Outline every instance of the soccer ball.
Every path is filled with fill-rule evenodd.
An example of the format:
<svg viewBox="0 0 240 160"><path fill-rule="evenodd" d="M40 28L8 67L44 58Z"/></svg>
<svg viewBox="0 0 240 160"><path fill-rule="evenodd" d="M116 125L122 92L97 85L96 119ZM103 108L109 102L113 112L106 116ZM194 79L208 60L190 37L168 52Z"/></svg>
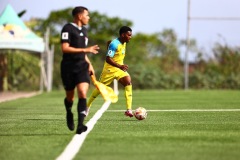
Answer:
<svg viewBox="0 0 240 160"><path fill-rule="evenodd" d="M146 109L142 107L138 107L134 112L134 116L139 120L143 120L147 118L147 113Z"/></svg>

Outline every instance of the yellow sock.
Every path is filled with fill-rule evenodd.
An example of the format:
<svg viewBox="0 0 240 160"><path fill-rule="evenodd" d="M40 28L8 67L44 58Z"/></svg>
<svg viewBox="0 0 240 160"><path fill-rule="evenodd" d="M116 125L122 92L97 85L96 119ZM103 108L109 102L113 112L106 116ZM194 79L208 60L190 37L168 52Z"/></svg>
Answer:
<svg viewBox="0 0 240 160"><path fill-rule="evenodd" d="M132 85L129 85L125 87L125 91L126 103L127 109L132 109Z"/></svg>
<svg viewBox="0 0 240 160"><path fill-rule="evenodd" d="M95 88L92 93L88 100L87 105L87 107L90 107L92 103L95 99L100 93L98 89Z"/></svg>

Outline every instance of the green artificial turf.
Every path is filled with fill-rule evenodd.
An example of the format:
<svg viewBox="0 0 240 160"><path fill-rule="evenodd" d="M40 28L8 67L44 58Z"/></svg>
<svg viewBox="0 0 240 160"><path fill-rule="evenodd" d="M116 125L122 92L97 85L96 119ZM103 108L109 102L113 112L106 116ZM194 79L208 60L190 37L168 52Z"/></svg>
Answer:
<svg viewBox="0 0 240 160"><path fill-rule="evenodd" d="M237 160L240 156L240 110L230 111L228 109L240 109L240 91L221 90L211 91L206 91L202 90L198 91L187 91L137 90L133 92L133 109L140 106L145 107L148 111L148 118L142 121L124 116L125 104L124 92L120 90L119 101L110 105L108 109L99 120L85 140L81 149L77 154L74 159L83 160L121 160L119 159L144 160L171 160L173 159L184 160L188 159L193 160ZM46 93L30 98L20 99L8 102L0 103L0 160L32 160L55 159L60 155L76 133L68 130L66 126L65 113L63 102L64 92L60 91L55 91L50 93ZM104 103L100 95L93 104L89 115L86 119L86 123L101 106ZM77 122L76 107L76 101L74 104L74 118Z"/></svg>

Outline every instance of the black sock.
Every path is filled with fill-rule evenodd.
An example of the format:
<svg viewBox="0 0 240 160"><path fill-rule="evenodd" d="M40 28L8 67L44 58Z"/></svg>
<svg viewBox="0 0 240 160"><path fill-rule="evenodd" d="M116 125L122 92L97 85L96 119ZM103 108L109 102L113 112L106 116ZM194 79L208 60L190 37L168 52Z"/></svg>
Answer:
<svg viewBox="0 0 240 160"><path fill-rule="evenodd" d="M66 110L68 113L71 112L72 107L73 103L74 102L69 102L65 97L64 102Z"/></svg>
<svg viewBox="0 0 240 160"><path fill-rule="evenodd" d="M85 116L86 104L86 99L84 98L79 98L78 103L77 112L78 110L78 125L83 125L83 122L86 115Z"/></svg>

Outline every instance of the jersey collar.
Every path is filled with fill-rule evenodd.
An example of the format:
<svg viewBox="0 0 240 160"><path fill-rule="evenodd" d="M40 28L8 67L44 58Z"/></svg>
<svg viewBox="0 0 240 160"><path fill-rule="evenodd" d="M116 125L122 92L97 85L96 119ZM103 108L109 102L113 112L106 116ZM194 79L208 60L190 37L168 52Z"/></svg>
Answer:
<svg viewBox="0 0 240 160"><path fill-rule="evenodd" d="M82 30L82 27L80 27L76 24L75 23L71 23L73 26L80 30Z"/></svg>

